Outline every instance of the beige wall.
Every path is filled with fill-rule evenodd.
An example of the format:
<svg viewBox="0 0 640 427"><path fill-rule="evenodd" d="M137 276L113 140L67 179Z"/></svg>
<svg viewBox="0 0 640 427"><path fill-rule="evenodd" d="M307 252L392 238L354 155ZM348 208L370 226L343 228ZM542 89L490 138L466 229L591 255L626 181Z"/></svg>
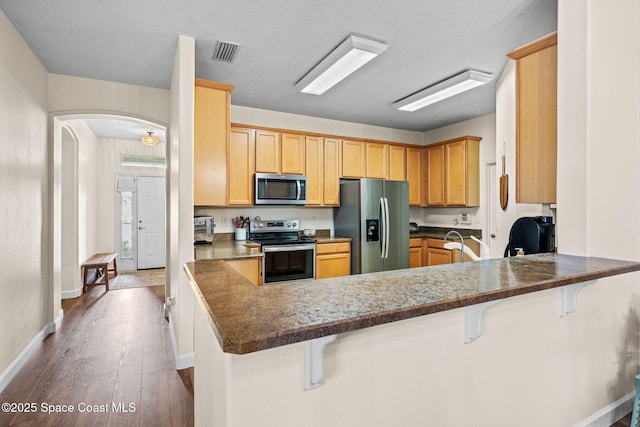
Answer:
<svg viewBox="0 0 640 427"><path fill-rule="evenodd" d="M154 146L147 146L138 141L107 139L98 139L97 153L102 165L97 181L97 193L105 196L100 198L98 205L99 211L97 217L98 228L96 238L98 252L111 252L115 250L115 174L160 175L164 176L164 168L120 166L120 154L126 154L165 157L166 144L158 144Z"/></svg>
<svg viewBox="0 0 640 427"><path fill-rule="evenodd" d="M27 346L59 314L52 312L49 293L49 225L47 149L47 72L9 21L4 13L0 11L0 50L2 54L0 61L0 149L0 257L3 265L0 280L0 390L4 385L4 378L11 363Z"/></svg>
<svg viewBox="0 0 640 427"><path fill-rule="evenodd" d="M423 133L341 121L281 112L260 109L241 106L231 105L231 122L252 125L304 131L351 137L374 139L412 144L425 145ZM230 98L233 104L233 91Z"/></svg>

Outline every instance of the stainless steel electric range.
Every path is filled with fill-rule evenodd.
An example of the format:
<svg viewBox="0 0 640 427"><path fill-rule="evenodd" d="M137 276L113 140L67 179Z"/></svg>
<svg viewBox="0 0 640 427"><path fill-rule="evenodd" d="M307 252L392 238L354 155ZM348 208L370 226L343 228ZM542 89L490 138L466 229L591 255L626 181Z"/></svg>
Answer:
<svg viewBox="0 0 640 427"><path fill-rule="evenodd" d="M311 238L300 236L300 227L299 220L292 219L284 220L263 220L257 217L250 222L250 240L260 244L262 251L265 255L262 265L263 284L268 285L288 281L315 278L315 262L316 240Z"/></svg>

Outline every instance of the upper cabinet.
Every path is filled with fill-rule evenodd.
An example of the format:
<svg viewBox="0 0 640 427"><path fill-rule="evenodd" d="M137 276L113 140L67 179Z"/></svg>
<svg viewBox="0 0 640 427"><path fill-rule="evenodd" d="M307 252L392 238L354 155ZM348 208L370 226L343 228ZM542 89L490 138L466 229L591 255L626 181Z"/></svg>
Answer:
<svg viewBox="0 0 640 427"><path fill-rule="evenodd" d="M306 186L306 190L307 200L306 205L322 205L324 200L324 142L322 137L310 136L305 136L305 149L307 154L306 159L306 175L307 179Z"/></svg>
<svg viewBox="0 0 640 427"><path fill-rule="evenodd" d="M403 146L395 145L389 145L389 170L388 179L393 180L407 180L407 148Z"/></svg>
<svg viewBox="0 0 640 427"><path fill-rule="evenodd" d="M280 173L281 164L280 151L280 133L266 130L257 130L256 133L255 149L256 159L255 170L259 173Z"/></svg>
<svg viewBox="0 0 640 427"><path fill-rule="evenodd" d="M325 137L324 140L324 186L323 190L324 206L339 206L340 202L340 196L339 191L340 187L339 183L340 175L340 151L341 141L335 138Z"/></svg>
<svg viewBox="0 0 640 427"><path fill-rule="evenodd" d="M366 176L366 143L362 141L342 140L342 169L341 176L347 178L362 178Z"/></svg>
<svg viewBox="0 0 640 427"><path fill-rule="evenodd" d="M303 175L305 174L306 148L306 138L305 135L282 133L281 138L281 173L286 174L296 174ZM321 138L319 138L321 146Z"/></svg>
<svg viewBox="0 0 640 427"><path fill-rule="evenodd" d="M557 33L512 52L508 56L516 61L516 203L556 203L557 145Z"/></svg>
<svg viewBox="0 0 640 427"><path fill-rule="evenodd" d="M279 133L275 131L265 130L256 130L256 172L261 173L288 174L298 174L303 175L305 172L305 136L298 134Z"/></svg>
<svg viewBox="0 0 640 427"><path fill-rule="evenodd" d="M230 124L230 94L234 86L200 79L196 79L194 93L194 205L201 206L222 206L227 204L227 146Z"/></svg>
<svg viewBox="0 0 640 427"><path fill-rule="evenodd" d="M425 200L427 206L444 206L444 192L445 186L444 181L445 177L444 164L444 148L443 144L425 148L425 164L427 172L426 187L426 195Z"/></svg>
<svg viewBox="0 0 640 427"><path fill-rule="evenodd" d="M389 145L384 143L372 142L365 142L366 152L366 177L370 178L387 179L389 175Z"/></svg>
<svg viewBox="0 0 640 427"><path fill-rule="evenodd" d="M421 206L422 190L422 148L406 147L406 176L409 183L409 204L412 206Z"/></svg>
<svg viewBox="0 0 640 427"><path fill-rule="evenodd" d="M253 190L254 182L253 178L255 171L255 130L247 128L232 127L230 131L228 150L228 158L227 205L253 205Z"/></svg>
<svg viewBox="0 0 640 427"><path fill-rule="evenodd" d="M426 206L479 206L480 202L479 167L479 143L482 138L471 136L467 136L426 146L424 158L427 171L424 200Z"/></svg>

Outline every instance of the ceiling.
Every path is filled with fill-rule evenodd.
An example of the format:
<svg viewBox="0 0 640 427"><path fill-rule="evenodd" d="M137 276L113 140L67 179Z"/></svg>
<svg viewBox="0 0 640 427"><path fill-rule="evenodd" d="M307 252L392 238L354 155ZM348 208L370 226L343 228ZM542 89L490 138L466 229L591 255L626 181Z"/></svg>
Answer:
<svg viewBox="0 0 640 427"><path fill-rule="evenodd" d="M233 84L232 104L415 131L425 131L495 111L495 83L507 61L505 54L520 46L557 30L557 0L274 0L270 1L170 0L159 3L154 0L116 0L104 1L60 0L0 0L0 6L49 72L161 88L169 88L178 34L193 37L196 42L196 77ZM293 85L351 33L364 35L388 43L387 51L321 96L299 93ZM468 68L493 74L496 78L488 84L412 113L393 109L392 103ZM233 63L222 63L211 59L216 40L238 42L241 46Z"/></svg>
<svg viewBox="0 0 640 427"><path fill-rule="evenodd" d="M140 141L142 135L144 135L148 132L153 132L154 135L158 136L160 143L166 143L165 132L165 127L149 122L140 120L121 118L122 119L110 118L85 118L84 120L88 126L97 138L103 138L125 140Z"/></svg>

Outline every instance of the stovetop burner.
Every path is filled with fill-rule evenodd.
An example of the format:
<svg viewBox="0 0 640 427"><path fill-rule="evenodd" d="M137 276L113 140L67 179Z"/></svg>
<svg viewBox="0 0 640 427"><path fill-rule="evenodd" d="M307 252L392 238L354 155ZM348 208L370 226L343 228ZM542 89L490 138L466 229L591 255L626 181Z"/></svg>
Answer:
<svg viewBox="0 0 640 427"><path fill-rule="evenodd" d="M250 240L265 245L303 244L306 243L316 243L315 239L299 235L300 231L299 220L292 219L288 220L262 220L257 216L250 224Z"/></svg>

